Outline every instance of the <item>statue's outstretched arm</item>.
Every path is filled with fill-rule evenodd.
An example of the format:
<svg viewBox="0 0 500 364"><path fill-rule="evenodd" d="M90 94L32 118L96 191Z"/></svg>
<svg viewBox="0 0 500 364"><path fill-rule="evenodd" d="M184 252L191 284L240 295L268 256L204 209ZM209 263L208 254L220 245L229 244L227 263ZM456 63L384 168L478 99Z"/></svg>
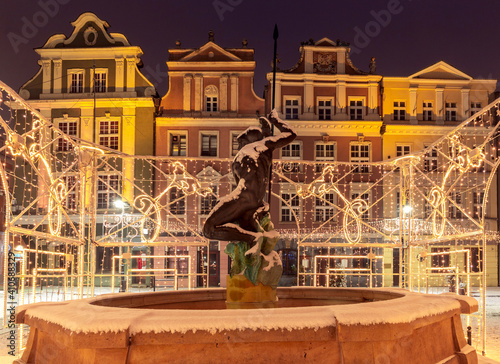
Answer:
<svg viewBox="0 0 500 364"><path fill-rule="evenodd" d="M269 120L281 133L275 136L272 136L265 138L265 143L267 147L271 149L280 148L288 144L294 140L297 136L293 128L287 123L279 118L277 113L274 109L269 115Z"/></svg>

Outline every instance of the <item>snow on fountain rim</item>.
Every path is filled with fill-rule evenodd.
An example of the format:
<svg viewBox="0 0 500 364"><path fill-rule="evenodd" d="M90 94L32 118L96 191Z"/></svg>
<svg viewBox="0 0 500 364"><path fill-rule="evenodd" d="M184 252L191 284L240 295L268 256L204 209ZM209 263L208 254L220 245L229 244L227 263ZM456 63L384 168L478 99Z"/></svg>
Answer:
<svg viewBox="0 0 500 364"><path fill-rule="evenodd" d="M443 295L438 296L412 293L398 289L386 289L382 291L402 293L401 297L386 300L343 305L295 307L243 310L220 310L144 309L98 306L90 303L112 296L107 295L81 300L56 303L38 303L19 306L17 312L25 311L27 316L58 325L75 333L94 334L106 332L116 333L128 330L130 334L143 333L182 333L204 331L214 334L226 330L278 330L319 329L339 324L344 325L398 324L409 323L419 318L437 315L454 310L460 310L460 302L456 297ZM475 299L461 295L460 300L465 300L469 305L478 304ZM120 294L121 299L128 294Z"/></svg>

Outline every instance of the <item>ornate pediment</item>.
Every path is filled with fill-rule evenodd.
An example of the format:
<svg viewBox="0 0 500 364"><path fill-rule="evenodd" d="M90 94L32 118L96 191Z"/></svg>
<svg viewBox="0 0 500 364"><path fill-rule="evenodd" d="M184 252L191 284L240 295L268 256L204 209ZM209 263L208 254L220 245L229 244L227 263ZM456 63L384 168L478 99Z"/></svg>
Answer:
<svg viewBox="0 0 500 364"><path fill-rule="evenodd" d="M470 76L457 69L443 61L441 61L416 73L410 76L409 78L424 79L439 79L462 80L473 80Z"/></svg>
<svg viewBox="0 0 500 364"><path fill-rule="evenodd" d="M241 61L241 58L230 52L224 49L213 42L209 41L208 43L178 60L180 62L209 62L216 61L220 62L229 61Z"/></svg>
<svg viewBox="0 0 500 364"><path fill-rule="evenodd" d="M97 47L112 47L131 46L125 36L119 33L108 33L109 23L98 18L94 13L87 12L80 15L77 20L76 20L70 24L73 25L74 29L70 37L68 38L63 34L57 34L50 37L43 47L44 49L51 48L74 48Z"/></svg>

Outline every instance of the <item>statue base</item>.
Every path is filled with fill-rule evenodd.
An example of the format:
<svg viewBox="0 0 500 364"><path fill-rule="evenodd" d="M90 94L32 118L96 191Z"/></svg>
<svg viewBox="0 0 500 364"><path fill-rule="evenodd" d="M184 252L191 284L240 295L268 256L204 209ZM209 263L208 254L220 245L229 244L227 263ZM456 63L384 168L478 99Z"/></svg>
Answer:
<svg viewBox="0 0 500 364"><path fill-rule="evenodd" d="M255 285L243 275L234 275L233 277L227 275L226 283L227 281L226 308L229 309L242 309L265 308L276 308L278 301L276 294L276 290L269 286L264 285L261 283Z"/></svg>

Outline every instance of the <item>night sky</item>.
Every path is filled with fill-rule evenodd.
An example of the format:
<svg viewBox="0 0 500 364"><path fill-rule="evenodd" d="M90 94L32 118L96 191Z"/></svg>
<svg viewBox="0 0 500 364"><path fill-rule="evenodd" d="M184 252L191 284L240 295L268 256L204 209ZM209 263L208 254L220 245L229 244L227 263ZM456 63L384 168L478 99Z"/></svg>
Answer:
<svg viewBox="0 0 500 364"><path fill-rule="evenodd" d="M169 87L166 75L167 48L173 48L178 38L182 43L182 47L198 48L207 42L209 29L215 31L215 42L223 47L240 47L242 39L247 38L249 47L255 49L256 68L255 87L257 95L262 95L266 72L270 71L273 48L272 34L275 22L279 27L278 53L281 61L279 67L285 69L294 65L299 57L298 49L302 41L327 37L333 40L342 39L355 48L351 53L352 60L359 69L367 71L371 56L377 59L377 73L387 76L407 76L442 60L475 78L500 78L500 0L368 0L330 1L215 0L194 1L146 0L123 0L119 1L99 0L19 0L13 1L1 0L0 7L0 79L16 90L36 73L38 56L33 49L41 47L52 34L62 33L69 37L73 29L70 24L83 12L90 11L110 24L108 31L124 34L132 45L140 46L143 51L144 71L163 97ZM30 31L26 31L27 23L34 24ZM18 44L12 44L14 38Z"/></svg>

